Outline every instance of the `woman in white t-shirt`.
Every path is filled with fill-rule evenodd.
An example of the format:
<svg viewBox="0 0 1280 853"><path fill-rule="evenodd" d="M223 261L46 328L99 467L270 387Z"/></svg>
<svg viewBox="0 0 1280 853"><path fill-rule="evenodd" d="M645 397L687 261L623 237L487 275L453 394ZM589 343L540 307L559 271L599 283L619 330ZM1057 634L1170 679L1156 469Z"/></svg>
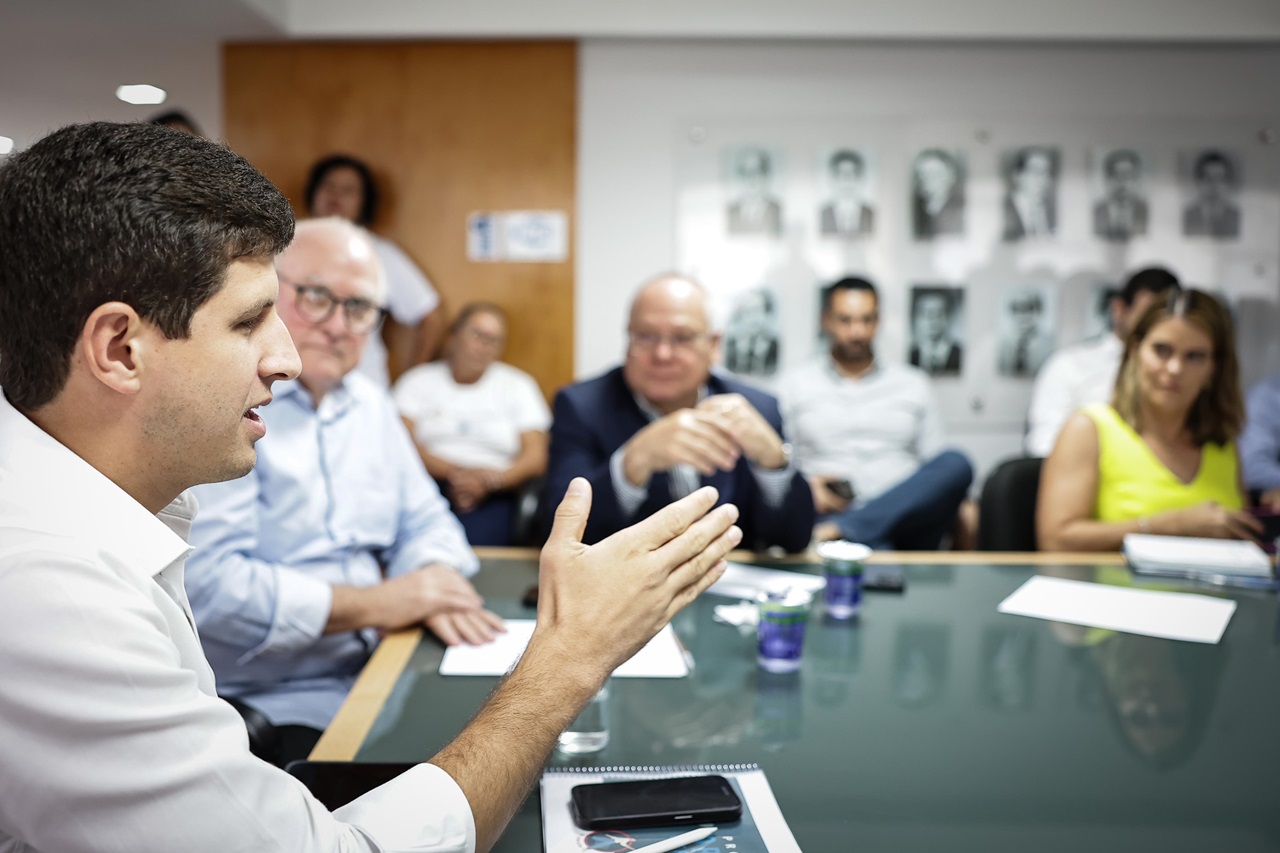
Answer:
<svg viewBox="0 0 1280 853"><path fill-rule="evenodd" d="M397 382L392 393L429 473L436 479L473 545L509 545L518 490L525 482L544 473L546 468L550 411L536 382L525 372L499 361L505 344L507 328L505 313L495 305L477 302L466 305L451 326L443 360L411 368Z"/></svg>
<svg viewBox="0 0 1280 853"><path fill-rule="evenodd" d="M446 322L437 291L411 258L391 240L374 235L375 250L383 266L387 282L387 309L391 318L382 331L394 354L399 372L433 358L438 351ZM305 196L310 215L314 217L338 216L369 229L377 214L379 194L370 169L364 162L345 154L335 154L316 162L309 174ZM387 346L380 335L371 335L357 369L383 387L390 384Z"/></svg>

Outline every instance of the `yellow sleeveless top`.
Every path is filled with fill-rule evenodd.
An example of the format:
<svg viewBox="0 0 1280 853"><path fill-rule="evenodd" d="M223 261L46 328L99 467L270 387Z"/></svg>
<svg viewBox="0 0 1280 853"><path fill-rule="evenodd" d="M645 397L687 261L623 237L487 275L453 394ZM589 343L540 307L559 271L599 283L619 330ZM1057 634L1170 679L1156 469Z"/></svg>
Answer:
<svg viewBox="0 0 1280 853"><path fill-rule="evenodd" d="M1207 443L1202 447L1201 463L1195 479L1185 484L1166 467L1112 406L1105 404L1092 404L1081 409L1096 425L1099 440L1098 487L1093 517L1103 521L1121 521L1189 507L1212 499L1228 509L1239 509L1243 506L1238 484L1238 461L1234 443L1225 444Z"/></svg>

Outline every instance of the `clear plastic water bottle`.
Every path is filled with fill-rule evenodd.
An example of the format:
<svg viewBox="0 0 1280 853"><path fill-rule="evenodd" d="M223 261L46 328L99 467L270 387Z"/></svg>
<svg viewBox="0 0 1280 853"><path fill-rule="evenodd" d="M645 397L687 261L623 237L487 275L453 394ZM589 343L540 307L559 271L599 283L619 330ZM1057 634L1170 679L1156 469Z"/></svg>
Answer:
<svg viewBox="0 0 1280 853"><path fill-rule="evenodd" d="M609 686L607 682L593 698L592 698L575 719L559 737L557 747L563 754L577 755L594 753L603 749L609 741L608 720L608 702Z"/></svg>

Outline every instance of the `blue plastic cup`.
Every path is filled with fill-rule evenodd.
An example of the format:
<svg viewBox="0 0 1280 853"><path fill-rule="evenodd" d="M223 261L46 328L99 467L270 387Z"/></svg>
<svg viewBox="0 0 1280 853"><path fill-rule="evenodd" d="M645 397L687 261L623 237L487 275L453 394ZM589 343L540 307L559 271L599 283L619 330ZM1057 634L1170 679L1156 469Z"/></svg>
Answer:
<svg viewBox="0 0 1280 853"><path fill-rule="evenodd" d="M774 673L795 672L800 668L804 639L812 601L812 595L804 590L791 588L784 591L767 593L759 600L758 643L757 662L761 668Z"/></svg>
<svg viewBox="0 0 1280 853"><path fill-rule="evenodd" d="M823 561L826 584L823 595L825 610L832 618L844 620L858 615L861 609L863 564L871 552L870 548L862 544L843 541L821 543L816 550Z"/></svg>

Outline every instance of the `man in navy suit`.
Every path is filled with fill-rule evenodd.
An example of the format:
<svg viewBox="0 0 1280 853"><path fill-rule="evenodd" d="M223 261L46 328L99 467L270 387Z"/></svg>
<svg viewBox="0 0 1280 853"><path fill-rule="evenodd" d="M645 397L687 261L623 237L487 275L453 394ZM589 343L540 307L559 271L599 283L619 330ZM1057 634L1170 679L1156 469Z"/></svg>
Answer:
<svg viewBox="0 0 1280 853"><path fill-rule="evenodd" d="M744 546L760 550L774 545L795 552L808 546L816 514L808 483L792 466L775 397L710 372L721 338L710 329L706 294L699 284L677 275L663 275L643 285L631 305L625 364L597 377L564 387L555 398L545 505L553 508L575 475L591 481L594 499L584 541L595 542L645 517L706 483L719 489L720 501L738 505Z"/></svg>

